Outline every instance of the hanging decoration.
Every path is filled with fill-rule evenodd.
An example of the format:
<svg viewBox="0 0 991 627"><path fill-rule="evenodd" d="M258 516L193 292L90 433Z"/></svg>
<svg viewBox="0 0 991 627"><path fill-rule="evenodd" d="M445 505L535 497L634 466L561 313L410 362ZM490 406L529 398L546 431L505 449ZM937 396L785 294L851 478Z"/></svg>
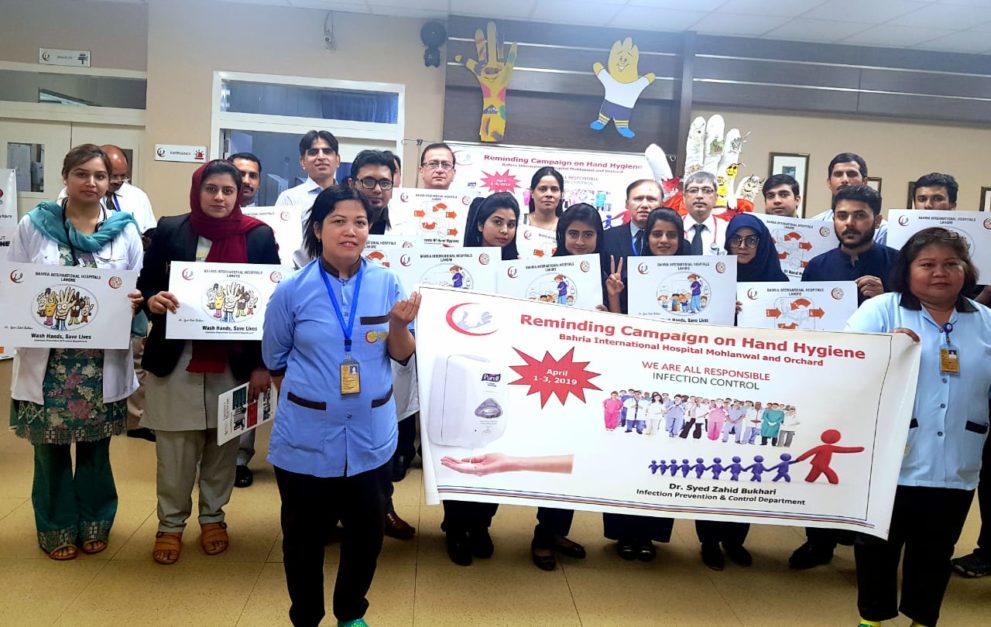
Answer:
<svg viewBox="0 0 991 627"><path fill-rule="evenodd" d="M507 111L506 106L507 90L517 57L517 43L512 43L507 54L504 50L505 46L498 40L496 24L488 21L486 34L479 28L474 36L478 59L465 58L461 55L456 55L453 60L473 73L481 88L483 99L479 136L481 141L493 143L502 141L505 135L507 123Z"/></svg>
<svg viewBox="0 0 991 627"><path fill-rule="evenodd" d="M601 131L606 127L609 121L613 121L616 131L622 136L629 139L635 137L635 133L629 126L631 115L637 101L644 89L656 79L655 73L648 73L643 76L638 76L639 49L628 36L624 41L617 40L612 45L608 60L608 69L598 62L593 65L593 72L603 85L605 92L598 118L589 125L594 131Z"/></svg>

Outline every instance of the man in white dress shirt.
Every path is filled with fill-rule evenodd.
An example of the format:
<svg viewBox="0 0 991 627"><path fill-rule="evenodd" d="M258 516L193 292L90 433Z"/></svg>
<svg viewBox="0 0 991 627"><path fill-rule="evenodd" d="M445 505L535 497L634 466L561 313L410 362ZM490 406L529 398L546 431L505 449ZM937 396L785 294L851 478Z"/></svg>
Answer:
<svg viewBox="0 0 991 627"><path fill-rule="evenodd" d="M831 193L831 197L835 197L838 191L845 187L867 185L868 168L865 160L860 156L854 153L839 153L829 162L828 171L827 186ZM875 243L882 245L886 244L887 232L887 225L883 217L880 226L875 230L874 239ZM831 209L814 216L812 219L833 222L833 210Z"/></svg>
<svg viewBox="0 0 991 627"><path fill-rule="evenodd" d="M685 239L689 242L691 255L705 255L724 254L725 233L727 222L712 215L717 199L717 186L715 176L707 171L698 171L688 176L684 182L684 198L688 212L683 218Z"/></svg>
<svg viewBox="0 0 991 627"><path fill-rule="evenodd" d="M305 224L314 200L320 192L336 183L335 175L340 164L339 144L334 134L324 130L311 130L303 136L299 144L300 159L299 164L308 176L306 181L281 193L274 205L297 205L302 207L301 220Z"/></svg>
<svg viewBox="0 0 991 627"><path fill-rule="evenodd" d="M249 152L241 152L230 156L227 160L234 165L241 175L241 190L239 203L242 208L246 208L255 206L258 189L260 185L260 179L262 168L259 158L255 155Z"/></svg>

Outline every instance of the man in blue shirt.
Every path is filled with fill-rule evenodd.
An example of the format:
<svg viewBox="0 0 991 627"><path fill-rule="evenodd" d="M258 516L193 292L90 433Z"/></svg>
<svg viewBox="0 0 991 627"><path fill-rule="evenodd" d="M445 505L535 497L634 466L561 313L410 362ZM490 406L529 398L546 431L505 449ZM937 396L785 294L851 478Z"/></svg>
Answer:
<svg viewBox="0 0 991 627"><path fill-rule="evenodd" d="M858 289L858 304L890 290L890 275L899 254L897 250L875 242L875 231L881 223L881 195L870 187L860 186L842 186L837 191L832 202L833 224L840 246L811 260L802 275L802 281L854 281ZM834 529L806 528L806 543L793 552L789 560L790 566L795 569L806 569L829 563L841 534Z"/></svg>
<svg viewBox="0 0 991 627"><path fill-rule="evenodd" d="M802 276L802 281L853 281L858 285L858 303L887 291L890 273L899 251L875 242L874 237L881 220L881 195L867 186L848 186L839 190L833 199L833 224L839 243L839 247L811 259Z"/></svg>

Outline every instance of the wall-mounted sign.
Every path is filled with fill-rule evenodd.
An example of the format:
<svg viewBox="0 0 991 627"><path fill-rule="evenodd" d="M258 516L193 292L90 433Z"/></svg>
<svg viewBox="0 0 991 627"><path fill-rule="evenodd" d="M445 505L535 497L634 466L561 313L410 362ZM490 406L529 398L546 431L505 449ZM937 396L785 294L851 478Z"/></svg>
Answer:
<svg viewBox="0 0 991 627"><path fill-rule="evenodd" d="M206 146L155 144L155 161L166 161L196 163L205 163L207 152Z"/></svg>
<svg viewBox="0 0 991 627"><path fill-rule="evenodd" d="M39 48L39 64L80 67L91 67L91 53L87 50L69 50L59 49Z"/></svg>

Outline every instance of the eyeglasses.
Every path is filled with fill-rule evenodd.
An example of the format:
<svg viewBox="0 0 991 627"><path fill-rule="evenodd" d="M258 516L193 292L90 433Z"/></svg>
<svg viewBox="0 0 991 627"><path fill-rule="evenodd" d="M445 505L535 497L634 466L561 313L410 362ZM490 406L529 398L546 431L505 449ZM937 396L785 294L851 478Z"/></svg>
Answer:
<svg viewBox="0 0 991 627"><path fill-rule="evenodd" d="M129 179L127 175L112 175L108 178L111 183L120 184L128 183Z"/></svg>
<svg viewBox="0 0 991 627"><path fill-rule="evenodd" d="M688 195L696 195L700 193L704 195L709 195L715 193L715 189L711 187L693 187L685 189L685 193Z"/></svg>
<svg viewBox="0 0 991 627"><path fill-rule="evenodd" d="M432 170L437 170L448 171L454 169L454 163L447 161L441 161L433 160L422 164L422 167Z"/></svg>
<svg viewBox="0 0 991 627"><path fill-rule="evenodd" d="M729 239L729 246L738 248L742 247L753 248L757 247L760 240L758 235L749 235L744 237L736 236Z"/></svg>
<svg viewBox="0 0 991 627"><path fill-rule="evenodd" d="M362 188L370 190L374 189L377 184L383 191L391 189L393 186L392 180L388 179L377 179L370 177L366 177L358 180L358 182Z"/></svg>

